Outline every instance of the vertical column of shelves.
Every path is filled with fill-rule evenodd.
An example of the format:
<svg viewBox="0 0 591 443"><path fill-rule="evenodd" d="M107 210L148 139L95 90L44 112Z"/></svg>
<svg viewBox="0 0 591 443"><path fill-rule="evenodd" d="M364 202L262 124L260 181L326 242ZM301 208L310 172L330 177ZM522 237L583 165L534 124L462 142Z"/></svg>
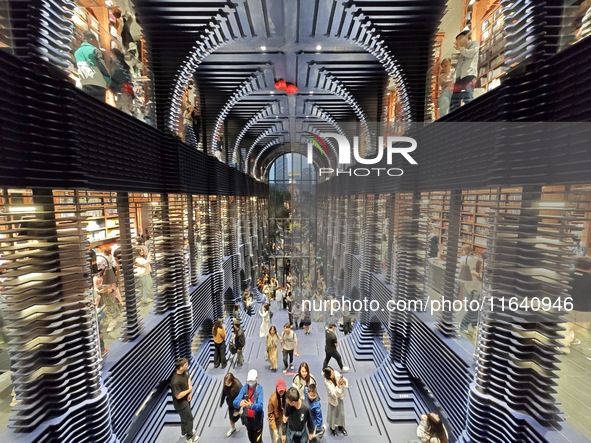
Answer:
<svg viewBox="0 0 591 443"><path fill-rule="evenodd" d="M501 84L501 78L505 73L505 61L504 50L505 46L504 31L504 27L505 23L503 11L499 2L495 2L480 24L481 30L480 53L478 68L478 77L481 88L487 91L491 90L497 87Z"/></svg>
<svg viewBox="0 0 591 443"><path fill-rule="evenodd" d="M441 246L439 249L439 257L444 258L447 254L447 244L449 224L450 199L450 195L449 191L429 192L429 209L431 225L435 227L435 233L439 238L439 242Z"/></svg>
<svg viewBox="0 0 591 443"><path fill-rule="evenodd" d="M482 189L476 190L463 191L462 196L462 202L460 222L460 246L468 245L475 251L483 253L486 249L490 223L489 218L496 205L496 191L492 189Z"/></svg>
<svg viewBox="0 0 591 443"><path fill-rule="evenodd" d="M91 249L108 243L116 243L119 238L119 219L117 210L116 193L91 191L77 191L82 214L85 218L87 238L90 243ZM68 191L57 191L57 196L58 200L64 200L72 197L62 193Z"/></svg>

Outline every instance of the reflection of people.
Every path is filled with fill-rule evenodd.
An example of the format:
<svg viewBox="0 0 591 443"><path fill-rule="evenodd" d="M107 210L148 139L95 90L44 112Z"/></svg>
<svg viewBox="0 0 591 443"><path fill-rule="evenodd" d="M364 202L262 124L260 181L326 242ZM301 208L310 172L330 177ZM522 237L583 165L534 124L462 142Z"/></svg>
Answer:
<svg viewBox="0 0 591 443"><path fill-rule="evenodd" d="M111 91L117 94L117 108L130 115L131 115L134 94L130 69L126 62L124 54L115 47L112 51L114 57L112 63L114 67L112 75L112 79L110 87Z"/></svg>
<svg viewBox="0 0 591 443"><path fill-rule="evenodd" d="M439 253L439 241L438 230L437 226L431 226L429 235L428 240L428 258L434 258L438 257Z"/></svg>
<svg viewBox="0 0 591 443"><path fill-rule="evenodd" d="M176 369L173 375L170 383L173 397L173 406L178 413L181 419L181 434L186 437L186 443L192 443L198 441L199 437L194 434L193 423L193 416L190 403L192 399L192 383L188 371L188 360L185 358L180 358L175 362Z"/></svg>
<svg viewBox="0 0 591 443"><path fill-rule="evenodd" d="M472 277L471 281L460 280L460 285L458 297L459 300L463 300L466 293L467 293L473 290L480 291L482 283L483 282L474 276L477 275L476 268L477 264L480 260L478 254L473 253L471 246L467 245L463 245L461 249L462 254L458 260L460 272L463 266L468 266Z"/></svg>
<svg viewBox="0 0 591 443"><path fill-rule="evenodd" d="M420 439L422 443L448 443L448 434L438 414L434 413L429 413L429 414L421 416L421 421L417 430L417 435Z"/></svg>
<svg viewBox="0 0 591 443"><path fill-rule="evenodd" d="M95 98L101 101L105 102L106 88L111 82L110 74L105 65L101 51L98 49L99 45L97 38L93 32L86 31L83 35L84 41L75 53L75 59L77 64L78 72L83 91Z"/></svg>
<svg viewBox="0 0 591 443"><path fill-rule="evenodd" d="M149 303L152 296L153 284L151 274L151 257L144 245L138 248L138 256L135 260L135 269L134 271L137 278L139 294L139 299L145 304Z"/></svg>
<svg viewBox="0 0 591 443"><path fill-rule="evenodd" d="M456 71L455 75L456 79L453 88L453 92L450 104L450 111L457 109L462 103L466 104L473 100L473 94L477 72L479 46L477 42L471 40L471 34L469 30L465 30L456 36L456 41L454 46L460 53L456 67Z"/></svg>
<svg viewBox="0 0 591 443"><path fill-rule="evenodd" d="M568 322L566 326L565 337L563 341L567 350L570 345L577 345L581 343L581 338L588 334L588 330L591 323L591 257L578 257L575 262L576 269L573 273L572 289L570 295L572 298L573 310L569 312L567 316Z"/></svg>
<svg viewBox="0 0 591 443"><path fill-rule="evenodd" d="M262 321L259 330L259 337L266 337L267 334L271 325L271 314L270 305L267 303L261 307L258 314L262 317Z"/></svg>
<svg viewBox="0 0 591 443"><path fill-rule="evenodd" d="M454 84L453 72L451 64L451 59L445 57L441 62L440 67L441 71L439 77L439 82L441 90L438 101L439 114L441 118L449 113L451 99L453 91L453 82Z"/></svg>

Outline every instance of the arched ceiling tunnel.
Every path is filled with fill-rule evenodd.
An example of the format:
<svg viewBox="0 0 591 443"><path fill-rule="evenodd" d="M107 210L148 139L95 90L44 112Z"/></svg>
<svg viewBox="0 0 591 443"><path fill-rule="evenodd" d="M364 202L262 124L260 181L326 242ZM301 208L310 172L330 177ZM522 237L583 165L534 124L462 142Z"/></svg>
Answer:
<svg viewBox="0 0 591 443"><path fill-rule="evenodd" d="M305 150L306 133L339 132L349 137L368 132L367 123L383 121L387 85L393 86L401 102L401 118L406 121L422 121L432 42L446 5L446 0L364 0L354 1L320 0L239 0L235 1L135 0L137 13L147 37L154 73L158 122L161 129L174 131L180 118L182 94L191 79L199 91L204 147L209 153L222 125L229 159L240 158L240 169L256 176L280 152ZM293 96L274 89L274 84L279 78L294 84L300 89ZM335 152L316 162L327 166L335 163Z"/></svg>

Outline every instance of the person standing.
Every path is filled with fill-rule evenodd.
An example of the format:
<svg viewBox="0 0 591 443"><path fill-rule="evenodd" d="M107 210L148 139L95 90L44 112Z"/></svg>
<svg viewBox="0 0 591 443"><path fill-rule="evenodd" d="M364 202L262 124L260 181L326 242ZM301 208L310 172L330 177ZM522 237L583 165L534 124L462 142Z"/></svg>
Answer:
<svg viewBox="0 0 591 443"><path fill-rule="evenodd" d="M453 71L450 58L445 58L441 61L440 68L439 83L441 90L438 100L439 117L443 117L449 113L451 99L453 92L453 86L454 82Z"/></svg>
<svg viewBox="0 0 591 443"><path fill-rule="evenodd" d="M325 383L328 395L328 407L327 422L331 430L333 436L337 436L337 428L341 431L343 435L347 436L348 433L345 427L345 418L344 407L345 389L348 388L348 380L332 368L330 367L325 367L323 371L324 375Z"/></svg>
<svg viewBox="0 0 591 443"><path fill-rule="evenodd" d="M291 329L291 324L287 322L284 326L284 330L281 335L280 340L281 349L283 357L284 370L283 373L286 374L289 368L293 369L294 367L293 362L294 352L296 357L299 356L298 351L298 343L296 334ZM289 364L288 361L288 356L289 358Z"/></svg>
<svg viewBox="0 0 591 443"><path fill-rule="evenodd" d="M326 368L329 363L331 358L334 358L337 362L341 371L346 373L350 368L346 366L343 366L342 358L340 354L337 349L338 345L337 337L335 332L336 328L336 324L334 323L329 324L329 325L325 335L326 340L325 347L325 357L322 368Z"/></svg>
<svg viewBox="0 0 591 443"><path fill-rule="evenodd" d="M316 380L313 375L311 375L309 367L306 362L302 362L299 366L297 374L293 378L292 382L292 386L299 390L301 398L305 398L306 392L308 387L312 384L316 384Z"/></svg>
<svg viewBox="0 0 591 443"><path fill-rule="evenodd" d="M192 383L188 371L188 360L185 358L179 358L175 364L176 369L173 374L171 380L171 386L173 398L173 404L174 408L178 413L181 419L181 434L186 437L186 443L193 443L198 441L199 437L195 435L193 427L193 415L191 409L190 403L192 399Z"/></svg>
<svg viewBox="0 0 591 443"><path fill-rule="evenodd" d="M453 92L450 104L450 111L453 111L462 105L462 101L466 104L472 101L477 72L478 60L479 46L477 42L471 40L471 33L468 29L459 33L456 37L454 48L460 52L456 68L455 76L456 78L453 88Z"/></svg>
<svg viewBox="0 0 591 443"><path fill-rule="evenodd" d="M138 257L134 260L135 268L134 272L137 278L139 294L139 298L143 304L149 304L152 297L153 283L151 275L151 255L147 252L147 248L142 245L138 247Z"/></svg>
<svg viewBox="0 0 591 443"><path fill-rule="evenodd" d="M277 371L278 367L278 350L280 342L278 333L275 326L271 326L268 333L266 337L266 351L270 365L270 370Z"/></svg>
<svg viewBox="0 0 591 443"><path fill-rule="evenodd" d="M104 62L102 54L98 48L99 44L96 35L92 32L86 30L83 34L84 40L79 48L76 50L74 55L76 60L78 73L82 90L91 96L103 102L105 101L107 87L111 82L111 78L108 70Z"/></svg>
<svg viewBox="0 0 591 443"><path fill-rule="evenodd" d="M221 364L223 369L227 366L226 351L226 332L223 321L222 319L217 319L212 329L212 332L214 344L214 368L218 368Z"/></svg>
<svg viewBox="0 0 591 443"><path fill-rule="evenodd" d="M270 328L271 324L271 317L272 313L269 303L265 303L259 310L259 314L262 319L261 325L259 329L259 337L261 338L266 337Z"/></svg>
<svg viewBox="0 0 591 443"><path fill-rule="evenodd" d="M134 95L131 72L128 64L126 63L125 56L119 49L115 48L112 51L114 56L112 60L112 80L110 86L111 91L117 95L116 107L131 116L132 113ZM149 247L146 241L146 246Z"/></svg>
<svg viewBox="0 0 591 443"><path fill-rule="evenodd" d="M233 401L238 395L243 386L241 382L230 372L226 374L223 380L222 396L220 402L220 407L222 407L225 400L228 407L228 415L231 427L225 435L229 438L236 430L235 424L240 418L241 413L240 409L234 408Z"/></svg>
<svg viewBox="0 0 591 443"><path fill-rule="evenodd" d="M302 315L302 310L300 304L296 301L293 305L292 312L294 328L297 330L301 327L300 323L300 319Z"/></svg>
<svg viewBox="0 0 591 443"><path fill-rule="evenodd" d="M258 374L256 370L252 369L248 372L247 379L247 385L243 386L239 393L235 398L233 404L235 409L242 408L243 423L244 423L248 433L249 442L254 443L262 443L263 424L264 416L263 404L264 400L263 388L258 383Z"/></svg>
<svg viewBox="0 0 591 443"><path fill-rule="evenodd" d="M283 423L283 436L281 437L282 443L307 443L314 438L315 426L308 403L303 401L298 390L292 387L287 392L287 404L284 412Z"/></svg>
<svg viewBox="0 0 591 443"><path fill-rule="evenodd" d="M268 413L269 427L272 443L278 443L282 434L283 417L286 404L286 384L284 378L279 378L276 382L276 389L268 400Z"/></svg>
<svg viewBox="0 0 591 443"><path fill-rule="evenodd" d="M244 362L243 350L246 344L246 340L243 329L241 327L240 323L235 320L233 322L234 333L232 335L233 344L235 349L237 358L236 360L235 367L242 366Z"/></svg>

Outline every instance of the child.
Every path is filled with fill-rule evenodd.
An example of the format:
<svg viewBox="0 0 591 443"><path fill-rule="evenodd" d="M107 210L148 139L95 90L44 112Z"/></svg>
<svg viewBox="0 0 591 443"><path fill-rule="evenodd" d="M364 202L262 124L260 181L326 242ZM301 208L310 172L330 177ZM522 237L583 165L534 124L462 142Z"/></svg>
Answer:
<svg viewBox="0 0 591 443"><path fill-rule="evenodd" d="M310 409L313 420L316 428L315 433L315 438L310 442L315 442L319 440L323 435L326 429L326 427L323 423L322 409L321 408L320 399L317 393L317 389L316 384L310 384L306 391L306 399L310 405Z"/></svg>

